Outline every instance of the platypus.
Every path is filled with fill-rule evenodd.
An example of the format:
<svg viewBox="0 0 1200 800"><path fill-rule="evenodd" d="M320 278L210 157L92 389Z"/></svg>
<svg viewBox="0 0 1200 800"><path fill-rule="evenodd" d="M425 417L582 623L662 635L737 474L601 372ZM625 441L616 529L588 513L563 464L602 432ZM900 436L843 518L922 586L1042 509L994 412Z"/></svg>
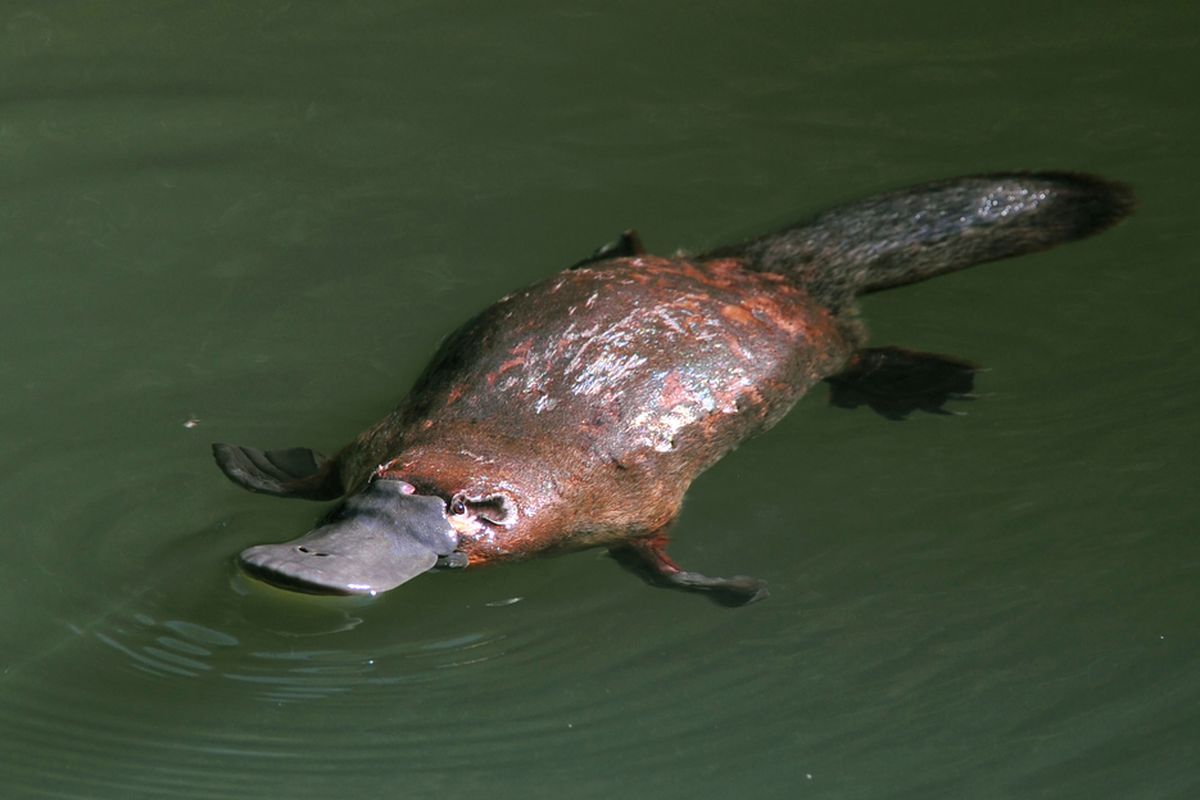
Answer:
<svg viewBox="0 0 1200 800"><path fill-rule="evenodd" d="M504 297L447 337L401 404L329 460L304 447L269 451L215 443L214 458L230 480L250 490L278 496L340 502L312 531L290 542L249 547L238 557L243 570L274 585L305 592L375 595L434 568L463 568L601 546L655 585L705 592L722 604L739 605L766 597L766 582L746 576L712 577L680 567L666 553L669 531L692 480L750 436L773 427L813 385L827 381L836 406L867 406L895 420L918 410L946 413L947 402L972 394L975 365L960 359L894 347L868 347L855 298L986 262L1048 248L1104 230L1131 213L1133 193L1124 185L1080 173L1044 172L969 176L929 183L843 205L775 233L694 255L649 256L632 230L552 278Z"/></svg>

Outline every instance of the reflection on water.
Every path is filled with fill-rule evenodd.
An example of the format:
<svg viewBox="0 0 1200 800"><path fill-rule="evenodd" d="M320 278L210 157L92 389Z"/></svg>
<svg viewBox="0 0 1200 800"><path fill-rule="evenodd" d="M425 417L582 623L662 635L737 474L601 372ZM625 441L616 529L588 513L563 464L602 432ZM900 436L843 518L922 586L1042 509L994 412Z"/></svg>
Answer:
<svg viewBox="0 0 1200 800"><path fill-rule="evenodd" d="M193 677L212 668L206 659L212 656L211 646L232 646L237 644L237 640L201 626L179 621L170 621L158 626L148 615L140 614L134 619L143 630L133 632L133 638L138 638L136 634L148 629L151 635L157 632L155 628L173 630L183 627L186 632L183 639L168 635L158 635L152 640L154 644L132 645L124 644L112 635L98 632L94 634L98 640L133 659L134 666L154 674L171 674ZM123 637L129 635L128 629L118 628L114 634ZM199 640L210 647L196 643L195 634L200 634ZM83 634L82 630L74 629L75 633Z"/></svg>
<svg viewBox="0 0 1200 800"><path fill-rule="evenodd" d="M585 594L574 605L537 588L538 569L516 570L516 585L499 579L436 581L427 596L390 594L399 600L302 597L236 577L233 591L212 594L204 623L180 616L189 591L155 593L89 623L68 623L68 641L57 641L17 678L0 684L0 725L21 720L24 730L5 755L17 766L5 778L13 792L60 786L66 795L82 786L99 786L116 796L200 797L261 796L262 784L287 783L290 796L318 796L303 781L344 781L373 797L371 785L398 770L429 775L416 781L428 789L433 775L459 773L467 756L474 770L496 771L533 748L548 752L570 744L564 735L598 737L588 747L617 756L643 746L603 732L660 691L662 678L697 692L705 677L629 669L650 655L647 646L676 649L692 635L685 629L667 637L651 636L623 610L602 625L585 609L609 606L614 600ZM649 735L655 740L704 727L709 713L686 707L660 717L667 727ZM657 594L614 569L608 575L636 599ZM537 603L495 593L489 586L523 585L541 597ZM585 574L609 565L586 557L562 562L569 574ZM460 785L485 789L481 773L466 772ZM220 771L210 771L203 760L215 756L223 762ZM337 735L320 734L332 723ZM586 627L573 624L582 612Z"/></svg>
<svg viewBox="0 0 1200 800"><path fill-rule="evenodd" d="M368 687L407 686L436 680L436 671L481 664L504 654L504 634L472 632L425 640L399 640L381 644L368 652L353 646L341 650L330 646L340 641L330 636L352 630L364 621L353 609L375 601L365 598L325 599L309 602L302 615L272 613L295 598L270 587L253 588L240 576L234 580L241 589L245 619L259 626L258 630L275 634L276 649L245 645L234 635L196 623L177 619L158 620L148 613L138 612L124 625L110 619L106 630L91 631L93 638L126 657L130 667L159 677L171 676L209 681L234 681L254 686L256 699L274 702L319 699ZM319 640L320 647L304 647L304 640ZM484 605L498 608L512 604L510 600ZM71 632L86 637L88 632L70 625ZM262 598L260 594L285 596Z"/></svg>

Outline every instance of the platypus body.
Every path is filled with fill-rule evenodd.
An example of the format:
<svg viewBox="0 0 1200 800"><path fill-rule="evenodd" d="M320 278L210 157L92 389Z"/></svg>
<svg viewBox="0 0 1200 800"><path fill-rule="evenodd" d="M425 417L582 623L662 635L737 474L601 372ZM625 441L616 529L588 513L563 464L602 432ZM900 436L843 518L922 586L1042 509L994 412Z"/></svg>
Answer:
<svg viewBox="0 0 1200 800"><path fill-rule="evenodd" d="M263 580L303 592L377 594L435 567L464 567L600 546L656 584L710 593L719 602L738 605L767 595L764 582L750 577L714 578L680 568L666 555L667 534L692 480L745 439L774 425L817 382L828 381L838 406L868 405L888 417L902 418L916 409L939 412L950 399L970 395L975 367L966 361L891 347L867 348L856 308L856 296L915 282L977 263L1044 249L1106 229L1129 213L1134 201L1126 186L1067 172L966 177L933 183L842 206L773 235L693 256L659 257L645 254L632 231L555 277L504 298L450 335L399 407L328 461L304 448L268 451L214 444L216 461L231 480L255 492L320 500L344 499L314 530L291 542L250 547L239 556L244 569Z"/></svg>

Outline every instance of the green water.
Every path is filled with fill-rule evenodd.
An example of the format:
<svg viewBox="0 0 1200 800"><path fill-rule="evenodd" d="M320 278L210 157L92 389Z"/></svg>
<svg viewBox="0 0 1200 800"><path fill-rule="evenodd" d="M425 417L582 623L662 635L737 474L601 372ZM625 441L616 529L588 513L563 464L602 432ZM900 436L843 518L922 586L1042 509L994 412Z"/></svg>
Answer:
<svg viewBox="0 0 1200 800"><path fill-rule="evenodd" d="M29 3L0 2L0 342L0 796L7 798L649 797L978 798L1200 797L1200 544L1196 536L1198 343L1194 276L1199 15L1186 3L469 3ZM591 552L470 574L427 576L373 603L302 598L245 582L231 562L241 547L305 531L319 507L242 493L220 476L207 453L211 440L334 450L393 405L443 334L502 294L556 271L632 224L655 252L704 247L769 228L841 200L936 177L1009 168L1083 169L1132 182L1142 199L1137 217L1100 239L868 298L874 341L958 354L989 366L965 417L916 417L900 425L809 397L783 424L704 475L690 494L673 552L689 567L768 578L772 598L739 611L647 587Z"/></svg>

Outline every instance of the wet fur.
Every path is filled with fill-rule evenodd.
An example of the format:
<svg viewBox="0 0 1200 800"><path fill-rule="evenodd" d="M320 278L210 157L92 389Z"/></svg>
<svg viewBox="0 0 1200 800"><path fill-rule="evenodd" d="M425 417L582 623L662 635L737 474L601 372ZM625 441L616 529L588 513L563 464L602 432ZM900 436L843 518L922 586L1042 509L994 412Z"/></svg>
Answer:
<svg viewBox="0 0 1200 800"><path fill-rule="evenodd" d="M219 444L218 460L233 480L256 491L313 498L358 493L376 477L408 482L422 495L501 503L507 514L464 527L458 549L472 565L603 545L641 562L659 581L694 590L727 590L747 601L764 596L761 583L748 578L714 579L682 570L665 555L666 532L694 478L747 438L771 427L815 384L833 378L836 402L847 407L864 403L889 416L939 409L946 399L969 389L972 364L891 347L865 350L854 298L988 261L1040 250L1106 229L1132 211L1133 199L1128 187L1071 172L974 176L932 183L841 206L771 235L690 257L646 256L632 231L565 272L500 300L450 336L400 405L327 463L285 450L280 456Z"/></svg>

